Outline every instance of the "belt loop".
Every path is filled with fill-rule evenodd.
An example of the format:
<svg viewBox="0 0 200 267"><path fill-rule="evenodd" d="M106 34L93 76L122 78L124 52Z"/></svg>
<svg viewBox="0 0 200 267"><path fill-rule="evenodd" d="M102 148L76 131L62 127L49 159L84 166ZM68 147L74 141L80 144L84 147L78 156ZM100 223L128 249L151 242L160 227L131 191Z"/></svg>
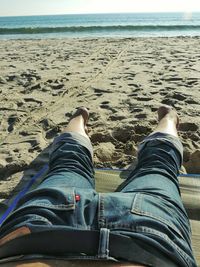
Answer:
<svg viewBox="0 0 200 267"><path fill-rule="evenodd" d="M101 228L100 230L99 243L98 254L98 258L103 259L108 259L109 257L109 238L110 230L106 228Z"/></svg>

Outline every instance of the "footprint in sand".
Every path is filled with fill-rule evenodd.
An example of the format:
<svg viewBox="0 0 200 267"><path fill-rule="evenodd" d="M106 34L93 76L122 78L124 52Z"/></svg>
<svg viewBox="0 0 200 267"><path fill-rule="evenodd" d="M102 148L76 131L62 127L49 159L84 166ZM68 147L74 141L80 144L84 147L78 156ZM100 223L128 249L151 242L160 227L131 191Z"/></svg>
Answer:
<svg viewBox="0 0 200 267"><path fill-rule="evenodd" d="M55 127L46 132L45 138L48 139L52 139L56 137L61 131L61 130L59 126L55 126Z"/></svg>
<svg viewBox="0 0 200 267"><path fill-rule="evenodd" d="M171 99L167 97L165 98L160 102L163 104L165 104L171 106L176 106L174 105L178 103L178 100L174 99Z"/></svg>
<svg viewBox="0 0 200 267"><path fill-rule="evenodd" d="M125 115L116 114L112 114L114 115L109 116L109 119L112 121L118 121L123 120L127 118Z"/></svg>
<svg viewBox="0 0 200 267"><path fill-rule="evenodd" d="M112 133L113 137L117 140L123 143L125 143L131 139L131 138L134 134L134 127L130 125L122 125L120 126L115 128Z"/></svg>
<svg viewBox="0 0 200 267"><path fill-rule="evenodd" d="M114 113L118 112L117 111L116 109L110 106L110 102L109 101L105 101L100 104L100 108L109 110L113 112Z"/></svg>
<svg viewBox="0 0 200 267"><path fill-rule="evenodd" d="M35 99L37 98L31 97L26 97L22 100L26 101L24 102L27 103L28 107L33 108L42 106L43 102L40 100Z"/></svg>
<svg viewBox="0 0 200 267"><path fill-rule="evenodd" d="M105 105L106 105L110 103L109 101L104 101L100 104Z"/></svg>
<svg viewBox="0 0 200 267"><path fill-rule="evenodd" d="M15 114L13 115L11 115L8 119L8 125L9 125L7 129L9 131L7 132L12 132L14 129L14 125L15 127L16 123L20 121L19 117Z"/></svg>
<svg viewBox="0 0 200 267"><path fill-rule="evenodd" d="M97 144L103 142L114 142L115 140L109 132L102 130L96 133L92 134L90 138L92 143L95 144Z"/></svg>
<svg viewBox="0 0 200 267"><path fill-rule="evenodd" d="M57 136L61 131L61 125L56 125L50 120L46 118L46 119L41 120L39 123L40 127L41 126L45 133L45 138L47 139L51 139ZM65 115L70 117L71 116L70 112L69 114L66 113Z"/></svg>
<svg viewBox="0 0 200 267"><path fill-rule="evenodd" d="M136 134L143 135L147 136L147 135L151 133L152 129L150 126L147 126L138 124L134 126L134 131Z"/></svg>
<svg viewBox="0 0 200 267"><path fill-rule="evenodd" d="M63 88L64 86L64 84L62 83L51 83L50 87L54 90L59 90Z"/></svg>
<svg viewBox="0 0 200 267"><path fill-rule="evenodd" d="M39 74L38 75L36 71L32 70L29 71L21 73L21 77L22 77L29 81L40 80L41 80L41 76Z"/></svg>
<svg viewBox="0 0 200 267"><path fill-rule="evenodd" d="M186 122L184 123L180 123L179 128L179 130L184 132L191 131L197 131L198 129L198 125L194 123Z"/></svg>
<svg viewBox="0 0 200 267"><path fill-rule="evenodd" d="M6 84L6 79L5 79L2 77L0 77L0 84Z"/></svg>
<svg viewBox="0 0 200 267"><path fill-rule="evenodd" d="M11 82L17 79L18 78L17 75L13 74L9 74L11 75L6 76L6 80L7 82Z"/></svg>
<svg viewBox="0 0 200 267"><path fill-rule="evenodd" d="M141 119L143 119L147 118L147 114L141 113L142 114L137 114L136 113L135 118Z"/></svg>
<svg viewBox="0 0 200 267"><path fill-rule="evenodd" d="M95 88L91 88L93 89L95 94L97 94L102 93L100 94L107 93L112 93L112 91L108 89Z"/></svg>
<svg viewBox="0 0 200 267"><path fill-rule="evenodd" d="M199 106L199 102L194 100L193 98L188 98L190 99L186 99L185 102L189 104L198 104Z"/></svg>
<svg viewBox="0 0 200 267"><path fill-rule="evenodd" d="M176 92L171 95L169 95L169 99L170 98L176 99L180 101L185 101L183 100L187 99L188 96L185 94L177 92Z"/></svg>
<svg viewBox="0 0 200 267"><path fill-rule="evenodd" d="M198 83L199 79L195 78L188 78L185 85L187 86L185 87L193 87L194 85L198 85Z"/></svg>
<svg viewBox="0 0 200 267"><path fill-rule="evenodd" d="M144 96L139 96L135 98L139 101L150 101L154 99L152 97Z"/></svg>

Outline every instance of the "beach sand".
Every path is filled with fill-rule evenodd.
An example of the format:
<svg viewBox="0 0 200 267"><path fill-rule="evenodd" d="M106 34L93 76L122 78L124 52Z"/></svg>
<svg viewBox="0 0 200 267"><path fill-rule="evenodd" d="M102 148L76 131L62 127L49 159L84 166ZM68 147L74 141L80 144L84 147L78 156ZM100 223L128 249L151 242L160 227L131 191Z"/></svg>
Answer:
<svg viewBox="0 0 200 267"><path fill-rule="evenodd" d="M181 119L180 128L180 134L184 147L184 169L189 173L200 173L200 96L199 91L200 79L200 54L199 50L200 38L196 37L177 37L173 38L147 38L109 39L105 38L95 39L66 39L44 40L16 40L0 41L0 95L1 99L0 114L1 131L0 140L0 200L6 199L19 182L24 172L30 176L40 169L48 159L49 146L52 142L54 137L58 135L66 125L72 113L76 107L85 106L90 110L89 132L94 148L94 161L96 167L107 167L124 168L135 162L138 143L155 128L157 121L157 109L161 103L172 105L176 108Z"/></svg>

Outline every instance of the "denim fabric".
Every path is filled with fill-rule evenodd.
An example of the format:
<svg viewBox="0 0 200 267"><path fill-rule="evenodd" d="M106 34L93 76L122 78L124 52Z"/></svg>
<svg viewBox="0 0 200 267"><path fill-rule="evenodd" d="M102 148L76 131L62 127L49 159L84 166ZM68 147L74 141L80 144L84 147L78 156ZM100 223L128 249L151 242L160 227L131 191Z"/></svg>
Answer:
<svg viewBox="0 0 200 267"><path fill-rule="evenodd" d="M193 267L197 266L192 252L190 236L191 232L189 221L181 200L177 177L182 160L183 148L178 138L162 133L152 134L142 142L139 148L137 165L126 181L121 184L115 192L109 193L99 193L95 192L94 172L92 162L92 147L90 142L86 137L72 133L65 133L54 141L50 157L50 169L47 176L37 189L28 193L19 203L16 209L4 223L0 230L0 236L4 236L12 230L24 225L28 226L32 232L55 227L60 227L68 229L97 230L101 231L99 258L110 259L106 249L109 240L109 232L120 234L138 239L151 246L170 258L180 267Z"/></svg>

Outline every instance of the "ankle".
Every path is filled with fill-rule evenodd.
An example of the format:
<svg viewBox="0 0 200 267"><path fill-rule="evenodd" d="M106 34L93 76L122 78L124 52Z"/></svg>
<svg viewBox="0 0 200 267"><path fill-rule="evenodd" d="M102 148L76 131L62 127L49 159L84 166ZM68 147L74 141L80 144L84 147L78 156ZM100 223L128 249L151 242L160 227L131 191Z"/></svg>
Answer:
<svg viewBox="0 0 200 267"><path fill-rule="evenodd" d="M178 128L179 123L179 119L176 113L172 111L173 112L169 112L169 113L164 116L166 117L163 117L162 121L166 120L167 124L168 123L174 124L175 128Z"/></svg>

